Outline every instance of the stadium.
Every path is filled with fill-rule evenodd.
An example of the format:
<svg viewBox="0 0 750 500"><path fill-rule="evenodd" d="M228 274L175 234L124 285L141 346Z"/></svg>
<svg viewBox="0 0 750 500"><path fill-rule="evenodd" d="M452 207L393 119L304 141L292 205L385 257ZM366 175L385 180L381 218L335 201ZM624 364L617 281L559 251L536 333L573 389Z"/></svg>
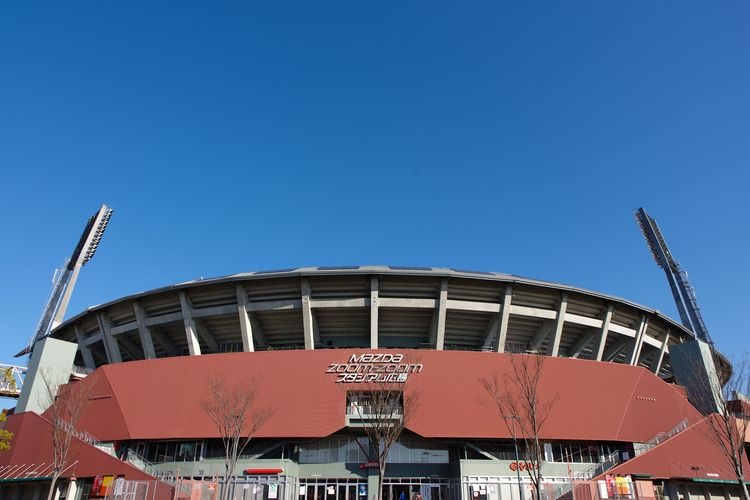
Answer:
<svg viewBox="0 0 750 500"><path fill-rule="evenodd" d="M0 454L0 493L3 498L33 498L50 479L51 447L38 438L51 425L49 411L34 405L34 373L57 369L71 379L67 390L90 395L75 437L78 447L61 477L58 498L211 498L220 490L231 489L232 498L319 500L364 500L376 498L380 483L374 450L366 429L376 417L360 389L366 382L386 382L398 388L393 415L410 417L388 455L382 486L384 499L412 498L417 492L423 500L533 498L534 486L527 469L539 466L519 457L522 417L497 411L488 392L488 380L508 380L519 359L542 359L539 399L554 401L542 431L544 498L741 498L734 472L704 431L707 418L688 400L678 354L702 343L690 329L652 309L616 297L564 285L496 273L439 268L355 266L304 268L248 273L181 283L93 306L58 325L33 350L24 392L6 427L15 434L11 450ZM232 478L224 479L224 450L219 432L204 410L216 379L254 385L253 407L267 409L269 415L241 456ZM121 483L144 483L149 496L116 496L113 485L119 477Z"/></svg>

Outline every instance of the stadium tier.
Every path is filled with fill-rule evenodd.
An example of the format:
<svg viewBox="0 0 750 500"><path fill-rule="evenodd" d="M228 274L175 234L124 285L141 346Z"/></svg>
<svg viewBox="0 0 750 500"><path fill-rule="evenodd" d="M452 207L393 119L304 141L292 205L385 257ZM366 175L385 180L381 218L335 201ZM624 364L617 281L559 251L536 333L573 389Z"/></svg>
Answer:
<svg viewBox="0 0 750 500"><path fill-rule="evenodd" d="M554 356L641 365L663 377L671 376L669 347L693 338L692 332L657 311L617 298L573 287L499 274L431 268L373 267L308 268L239 274L222 278L195 281L129 296L88 310L68 320L53 332L53 337L78 343L77 363L89 368L120 361L225 352L293 349L369 348L428 349L443 351L460 350L521 353L532 352Z"/></svg>
<svg viewBox="0 0 750 500"><path fill-rule="evenodd" d="M65 321L34 347L24 394L6 427L15 434L10 452L0 453L0 497L28 498L50 484L53 441L39 438L55 429L53 408L34 404L35 376L55 370L66 375L59 402L85 395L85 409L75 425L75 449L59 481L60 495L77 500L140 488L144 498L214 498L218 492L230 492L230 498L261 500L492 500L648 498L740 498L736 477L716 441L708 437L712 417L691 399L697 395L684 387L687 358L703 352L729 367L687 328L654 310L617 297L564 285L496 273L437 268L364 266L304 268L250 273L193 281L125 297L89 309ZM260 425L243 430L254 439L240 454L235 470L227 475L225 438L211 411L218 398L236 402L248 397L249 407L230 416L236 421L243 414ZM372 430L403 427L381 460L384 443ZM515 397L533 386L534 411ZM532 454L534 439L539 439L539 454ZM543 420L534 432L531 420Z"/></svg>

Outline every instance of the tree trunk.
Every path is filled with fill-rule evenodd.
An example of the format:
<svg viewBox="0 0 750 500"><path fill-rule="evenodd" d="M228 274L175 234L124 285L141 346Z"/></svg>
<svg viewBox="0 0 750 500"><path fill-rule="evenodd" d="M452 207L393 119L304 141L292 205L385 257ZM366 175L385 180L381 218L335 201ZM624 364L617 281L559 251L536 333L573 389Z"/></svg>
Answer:
<svg viewBox="0 0 750 500"><path fill-rule="evenodd" d="M56 483L60 475L54 474L53 473L52 480L48 494L47 500L52 500L54 496L55 488Z"/></svg>
<svg viewBox="0 0 750 500"><path fill-rule="evenodd" d="M385 472L384 468L379 468L378 484L376 500L382 500L383 498L383 490L384 476Z"/></svg>
<svg viewBox="0 0 750 500"><path fill-rule="evenodd" d="M744 480L739 480L741 491L744 500L750 500L750 494L749 494L747 486Z"/></svg>
<svg viewBox="0 0 750 500"><path fill-rule="evenodd" d="M224 488L223 488L221 493L220 500L225 500L229 499L230 495L230 483L231 479L230 472L230 462L225 462Z"/></svg>

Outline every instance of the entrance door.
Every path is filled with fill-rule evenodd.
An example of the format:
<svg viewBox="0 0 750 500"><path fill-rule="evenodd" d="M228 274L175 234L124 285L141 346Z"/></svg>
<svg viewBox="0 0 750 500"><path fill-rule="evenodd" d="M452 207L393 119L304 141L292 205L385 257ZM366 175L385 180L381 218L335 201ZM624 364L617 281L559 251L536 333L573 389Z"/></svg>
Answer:
<svg viewBox="0 0 750 500"><path fill-rule="evenodd" d="M306 500L327 500L326 495L326 484L308 484L306 494Z"/></svg>
<svg viewBox="0 0 750 500"><path fill-rule="evenodd" d="M449 498L447 494L447 486L438 484L422 484L418 487L423 500L448 500Z"/></svg>
<svg viewBox="0 0 750 500"><path fill-rule="evenodd" d="M385 493L386 498L389 500L410 500L411 494L410 490L409 485L405 484L392 484Z"/></svg>
<svg viewBox="0 0 750 500"><path fill-rule="evenodd" d="M383 490L383 500L413 500L416 493L420 494L423 500L451 500L450 489L449 484L431 483L421 483L415 482L413 483L385 483ZM492 500L498 500L497 498Z"/></svg>
<svg viewBox="0 0 750 500"><path fill-rule="evenodd" d="M336 500L357 500L357 484L338 484L338 496ZM330 497L326 500L332 500Z"/></svg>

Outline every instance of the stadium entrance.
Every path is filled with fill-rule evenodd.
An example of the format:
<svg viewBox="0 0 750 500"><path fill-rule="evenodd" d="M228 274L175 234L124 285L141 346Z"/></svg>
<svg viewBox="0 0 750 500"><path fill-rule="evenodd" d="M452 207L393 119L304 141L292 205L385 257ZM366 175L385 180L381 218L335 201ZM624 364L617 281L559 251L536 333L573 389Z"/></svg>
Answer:
<svg viewBox="0 0 750 500"><path fill-rule="evenodd" d="M424 500L448 500L459 498L458 489L452 486L456 482L447 479L429 478L385 478L383 488L383 500L416 500L418 495ZM299 483L299 493L298 500L366 500L371 496L368 491L368 483L366 479L320 478L300 478ZM452 489L456 490L452 496Z"/></svg>
<svg viewBox="0 0 750 500"><path fill-rule="evenodd" d="M455 489L455 494L451 494L454 487L455 481L447 479L433 478L385 478L383 489L383 500L415 500L421 497L421 500L449 500L459 498L457 486Z"/></svg>
<svg viewBox="0 0 750 500"><path fill-rule="evenodd" d="M325 478L301 478L299 481L299 500L367 500L367 479Z"/></svg>

